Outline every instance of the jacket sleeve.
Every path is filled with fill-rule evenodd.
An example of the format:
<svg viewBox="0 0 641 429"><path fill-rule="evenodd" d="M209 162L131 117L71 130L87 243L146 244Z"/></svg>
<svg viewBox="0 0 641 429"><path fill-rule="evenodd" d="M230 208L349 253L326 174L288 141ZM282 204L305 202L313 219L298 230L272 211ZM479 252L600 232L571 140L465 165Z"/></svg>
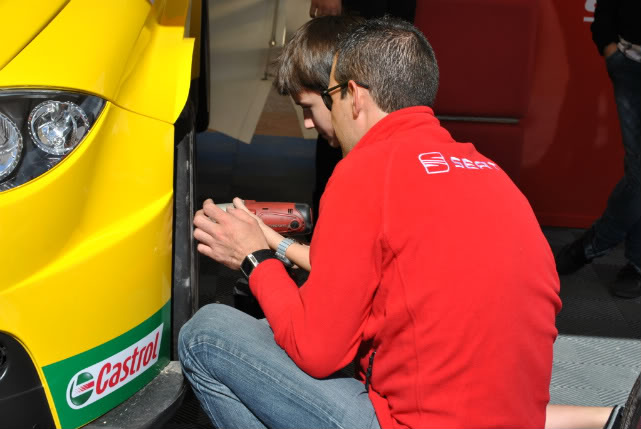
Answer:
<svg viewBox="0 0 641 429"><path fill-rule="evenodd" d="M334 173L328 184L321 203L321 215L317 224L310 250L312 268L308 280L299 290L276 261L269 260L259 265L250 278L250 288L258 300L273 330L276 341L300 368L314 377L325 377L344 367L354 359L361 341L364 328L370 314L373 297L379 282L381 268L380 231L381 211L380 204L373 195L374 184L360 183L366 180L342 170Z"/></svg>
<svg viewBox="0 0 641 429"><path fill-rule="evenodd" d="M604 48L609 44L618 41L617 17L620 0L598 0L596 6L593 23L591 25L592 38L597 48L600 55L603 55Z"/></svg>

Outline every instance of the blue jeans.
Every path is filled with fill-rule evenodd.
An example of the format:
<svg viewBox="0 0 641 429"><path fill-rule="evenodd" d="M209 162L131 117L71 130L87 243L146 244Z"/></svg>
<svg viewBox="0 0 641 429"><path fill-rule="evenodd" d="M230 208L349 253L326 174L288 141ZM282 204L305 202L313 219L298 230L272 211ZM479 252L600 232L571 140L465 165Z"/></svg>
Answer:
<svg viewBox="0 0 641 429"><path fill-rule="evenodd" d="M607 69L613 84L624 149L624 176L616 185L609 197L606 209L593 226L594 238L586 249L586 256L590 258L601 255L621 242L625 242L625 257L639 269L641 269L641 211L640 156L641 134L640 120L641 110L641 64L630 59L617 50L615 53L606 59Z"/></svg>
<svg viewBox="0 0 641 429"><path fill-rule="evenodd" d="M375 413L363 384L354 378L338 374L324 379L316 379L303 372L274 341L273 333L265 320L258 320L231 307L220 304L212 304L201 308L196 314L180 331L178 350L183 370L203 408L217 428L380 428Z"/></svg>

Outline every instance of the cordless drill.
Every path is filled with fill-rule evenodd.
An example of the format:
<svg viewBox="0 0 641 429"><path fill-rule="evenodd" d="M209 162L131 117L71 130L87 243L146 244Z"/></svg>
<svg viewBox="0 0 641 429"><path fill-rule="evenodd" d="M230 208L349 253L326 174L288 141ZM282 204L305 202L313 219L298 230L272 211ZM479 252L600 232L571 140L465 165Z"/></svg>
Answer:
<svg viewBox="0 0 641 429"><path fill-rule="evenodd" d="M259 202L252 200L244 200L244 203L248 210L260 218L267 226L284 235L303 235L311 233L312 225L312 211L309 204L288 202ZM216 205L225 211L229 206L233 207L233 203L225 203Z"/></svg>
<svg viewBox="0 0 641 429"><path fill-rule="evenodd" d="M259 202L252 200L244 200L245 205L249 211L257 216L267 225L276 231L284 235L302 235L311 233L312 225L312 212L309 204L286 202ZM248 281L243 277L237 279L233 291L234 307L257 318L263 318L264 314L257 301L250 292ZM228 207L233 207L233 203L225 203L216 205L226 211ZM288 271L292 276L294 271Z"/></svg>

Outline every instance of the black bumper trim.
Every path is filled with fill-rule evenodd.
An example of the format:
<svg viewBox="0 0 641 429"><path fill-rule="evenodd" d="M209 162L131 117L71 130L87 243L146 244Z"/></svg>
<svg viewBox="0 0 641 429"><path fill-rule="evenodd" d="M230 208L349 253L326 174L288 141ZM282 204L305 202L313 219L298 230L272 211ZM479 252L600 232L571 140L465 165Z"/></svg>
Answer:
<svg viewBox="0 0 641 429"><path fill-rule="evenodd" d="M43 429L56 427L54 421L44 389L35 367L29 355L22 345L13 337L5 333L0 332L0 380L0 427L7 428L36 428Z"/></svg>

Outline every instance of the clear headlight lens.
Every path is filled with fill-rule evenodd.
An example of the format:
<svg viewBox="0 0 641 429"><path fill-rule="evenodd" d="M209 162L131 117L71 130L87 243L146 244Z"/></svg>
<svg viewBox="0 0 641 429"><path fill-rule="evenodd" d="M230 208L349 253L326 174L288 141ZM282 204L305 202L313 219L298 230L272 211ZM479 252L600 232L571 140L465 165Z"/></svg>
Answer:
<svg viewBox="0 0 641 429"><path fill-rule="evenodd" d="M62 161L84 138L88 133L104 107L105 101L99 97L63 91L41 90L0 90L0 192L23 184L41 175Z"/></svg>
<svg viewBox="0 0 641 429"><path fill-rule="evenodd" d="M6 116L0 113L0 180L1 180L10 175L15 169L19 162L23 147L21 135L15 123Z"/></svg>
<svg viewBox="0 0 641 429"><path fill-rule="evenodd" d="M28 118L30 135L36 145L45 152L55 155L62 155L69 152L81 141L89 127L89 122L86 115L83 110L72 102L47 101L38 105L31 113Z"/></svg>

